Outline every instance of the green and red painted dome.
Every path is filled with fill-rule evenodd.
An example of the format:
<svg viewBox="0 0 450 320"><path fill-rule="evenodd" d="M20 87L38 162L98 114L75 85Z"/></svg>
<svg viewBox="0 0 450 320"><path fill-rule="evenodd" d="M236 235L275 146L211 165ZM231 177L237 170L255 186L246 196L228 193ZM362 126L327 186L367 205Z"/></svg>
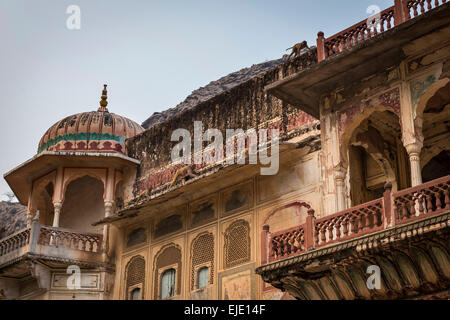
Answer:
<svg viewBox="0 0 450 320"><path fill-rule="evenodd" d="M107 108L107 93L105 84L100 103L101 107L96 111L80 113L65 118L59 121L49 128L40 141L38 149L38 153L45 151L58 151L69 152L73 151L86 152L114 152L125 153L125 140L145 131L140 125L129 119L109 112Z"/></svg>

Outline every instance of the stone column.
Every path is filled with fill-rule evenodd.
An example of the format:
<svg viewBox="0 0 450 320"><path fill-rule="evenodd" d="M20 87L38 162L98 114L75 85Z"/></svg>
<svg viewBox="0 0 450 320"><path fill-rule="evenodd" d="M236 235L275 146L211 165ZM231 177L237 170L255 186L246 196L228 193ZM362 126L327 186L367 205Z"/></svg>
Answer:
<svg viewBox="0 0 450 320"><path fill-rule="evenodd" d="M32 223L33 219L33 213L32 211L28 209L27 211L26 218L27 224L27 228L31 228Z"/></svg>
<svg viewBox="0 0 450 320"><path fill-rule="evenodd" d="M53 223L53 227L59 227L60 215L61 210L62 206L62 202L55 202L54 204L53 202L54 208L54 214Z"/></svg>
<svg viewBox="0 0 450 320"><path fill-rule="evenodd" d="M109 247L109 227L106 223L103 227L103 241L102 248L104 255L104 261L108 260L107 259ZM105 218L109 217L113 215L114 205L114 201L107 200L106 199L104 203L105 209Z"/></svg>
<svg viewBox="0 0 450 320"><path fill-rule="evenodd" d="M421 168L420 161L420 155L422 148L422 144L416 142L416 143L409 144L405 146L406 149L409 156L410 165L411 171L411 183L412 187L422 184Z"/></svg>
<svg viewBox="0 0 450 320"><path fill-rule="evenodd" d="M346 172L345 167L344 169L342 165L339 165L334 168L334 177L336 188L337 213L346 209L345 192L345 182Z"/></svg>

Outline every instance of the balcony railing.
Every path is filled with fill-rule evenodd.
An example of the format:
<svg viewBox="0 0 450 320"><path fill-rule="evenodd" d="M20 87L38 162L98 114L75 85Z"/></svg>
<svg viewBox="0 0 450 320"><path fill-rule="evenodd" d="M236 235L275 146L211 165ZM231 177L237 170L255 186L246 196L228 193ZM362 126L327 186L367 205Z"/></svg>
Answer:
<svg viewBox="0 0 450 320"><path fill-rule="evenodd" d="M450 211L450 176L446 176L419 186L392 193L390 184L386 185L383 197L357 206L320 219L314 219L314 210L310 209L305 223L301 225L271 234L269 226L265 225L262 232L262 264L269 263L305 253L312 250L353 239L379 231Z"/></svg>
<svg viewBox="0 0 450 320"><path fill-rule="evenodd" d="M409 222L429 216L439 214L444 212L450 210L450 199L449 195L450 175L424 184L419 186L400 191L393 194L394 208L394 212L396 224L400 224Z"/></svg>
<svg viewBox="0 0 450 320"><path fill-rule="evenodd" d="M319 31L317 40L318 60L319 62L327 58L335 55L343 51L359 44L373 37L422 14L430 10L446 3L446 0L395 0L395 5L380 12L379 15L371 17L360 22L328 38L324 38L324 33Z"/></svg>
<svg viewBox="0 0 450 320"><path fill-rule="evenodd" d="M31 227L23 230L6 238L0 240L0 265L10 262L26 254L39 255L49 257L63 258L83 261L102 262L102 256L103 250L102 246L103 236L97 234L76 232L72 230L44 226L40 226L38 222L34 221Z"/></svg>
<svg viewBox="0 0 450 320"><path fill-rule="evenodd" d="M20 249L28 245L30 240L30 228L27 228L5 238L0 240L0 257L8 254L12 252Z"/></svg>
<svg viewBox="0 0 450 320"><path fill-rule="evenodd" d="M101 251L102 235L87 233L80 233L76 232L66 229L43 226L40 228L40 232L38 242L39 245L50 246L76 250L87 252L98 253Z"/></svg>

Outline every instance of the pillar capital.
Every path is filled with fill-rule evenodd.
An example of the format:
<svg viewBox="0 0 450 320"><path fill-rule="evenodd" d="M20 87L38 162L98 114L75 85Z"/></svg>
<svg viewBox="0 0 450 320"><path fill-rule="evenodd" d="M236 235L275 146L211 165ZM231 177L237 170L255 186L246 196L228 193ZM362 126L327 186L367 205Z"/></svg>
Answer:
<svg viewBox="0 0 450 320"><path fill-rule="evenodd" d="M113 210L114 208L115 202L111 200L106 200L104 201L105 213L105 217L108 217L112 215L113 214Z"/></svg>
<svg viewBox="0 0 450 320"><path fill-rule="evenodd" d="M416 142L405 145L405 148L409 156L419 156L423 147L423 143L416 141Z"/></svg>
<svg viewBox="0 0 450 320"><path fill-rule="evenodd" d="M340 163L334 167L333 170L334 173L334 177L336 181L343 181L345 178L347 171L342 164L343 163Z"/></svg>

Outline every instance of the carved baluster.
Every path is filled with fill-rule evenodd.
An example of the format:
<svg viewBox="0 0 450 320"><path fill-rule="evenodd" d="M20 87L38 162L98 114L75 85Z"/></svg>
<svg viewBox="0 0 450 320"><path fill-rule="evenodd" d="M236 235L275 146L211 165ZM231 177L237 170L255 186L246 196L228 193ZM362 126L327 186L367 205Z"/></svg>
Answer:
<svg viewBox="0 0 450 320"><path fill-rule="evenodd" d="M351 234L357 234L359 231L359 219L360 217L356 215L356 212L353 212L353 214L351 218Z"/></svg>
<svg viewBox="0 0 450 320"><path fill-rule="evenodd" d="M319 231L317 229L317 225L314 229L314 237L315 245L318 245L319 243Z"/></svg>
<svg viewBox="0 0 450 320"><path fill-rule="evenodd" d="M333 232L334 226L332 221L331 220L328 226L328 235L329 241L332 241L333 239Z"/></svg>
<svg viewBox="0 0 450 320"><path fill-rule="evenodd" d="M86 251L86 240L85 239L81 239L82 243L82 248L81 249L82 251Z"/></svg>
<svg viewBox="0 0 450 320"><path fill-rule="evenodd" d="M338 241L341 237L341 223L342 222L338 221L336 223L336 238Z"/></svg>
<svg viewBox="0 0 450 320"><path fill-rule="evenodd" d="M279 246L278 257L285 255L284 254L284 249L285 251L284 246L285 246L283 237L281 236L279 236L278 239Z"/></svg>
<svg viewBox="0 0 450 320"><path fill-rule="evenodd" d="M414 3L413 6L413 11L414 17L417 17L418 15L417 4Z"/></svg>
<svg viewBox="0 0 450 320"><path fill-rule="evenodd" d="M428 213L431 213L433 210L432 200L430 194L426 194L427 210Z"/></svg>
<svg viewBox="0 0 450 320"><path fill-rule="evenodd" d="M348 226L349 221L345 218L343 222L343 234L344 236L348 236L348 231L349 233Z"/></svg>
<svg viewBox="0 0 450 320"><path fill-rule="evenodd" d="M291 245L290 240L289 233L286 233L283 237L285 246L284 255L286 255L290 254L291 250Z"/></svg>
<svg viewBox="0 0 450 320"><path fill-rule="evenodd" d="M326 242L326 228L324 224L320 230L321 236L321 240L322 244Z"/></svg>
<svg viewBox="0 0 450 320"><path fill-rule="evenodd" d="M293 247L293 234L290 232L289 231L286 235L287 249L287 254L290 255L293 251L294 250Z"/></svg>
<svg viewBox="0 0 450 320"><path fill-rule="evenodd" d="M401 203L402 209L402 219L405 219L409 217L407 208L406 203L407 202L403 202Z"/></svg>
<svg viewBox="0 0 450 320"><path fill-rule="evenodd" d="M271 253L272 257L277 257L278 255L278 249L279 251L278 243L276 239L276 237L272 238L272 249Z"/></svg>
<svg viewBox="0 0 450 320"><path fill-rule="evenodd" d="M410 200L410 216L415 216L416 214L415 205L415 201L414 197L411 197Z"/></svg>
<svg viewBox="0 0 450 320"><path fill-rule="evenodd" d="M444 190L445 200L445 208L448 209L450 208L450 202L449 189L448 187Z"/></svg>
<svg viewBox="0 0 450 320"><path fill-rule="evenodd" d="M381 221L380 220L381 216L379 207L377 207L373 213L373 218L374 224L373 226L374 228L380 225L381 225Z"/></svg>
<svg viewBox="0 0 450 320"><path fill-rule="evenodd" d="M278 239L279 249L278 253L278 257L280 257L284 255L284 249L285 243L284 245L284 240L281 235Z"/></svg>
<svg viewBox="0 0 450 320"><path fill-rule="evenodd" d="M424 214L424 208L423 203L424 199L423 194L421 194L418 196L419 210L419 214L420 216Z"/></svg>
<svg viewBox="0 0 450 320"><path fill-rule="evenodd" d="M436 189L438 190L434 192L434 193L436 200L436 210L438 210L442 208L442 203L440 197L441 199L441 191L440 189Z"/></svg>
<svg viewBox="0 0 450 320"><path fill-rule="evenodd" d="M421 13L423 14L425 11L424 1L422 1L424 0L420 1L420 5Z"/></svg>

